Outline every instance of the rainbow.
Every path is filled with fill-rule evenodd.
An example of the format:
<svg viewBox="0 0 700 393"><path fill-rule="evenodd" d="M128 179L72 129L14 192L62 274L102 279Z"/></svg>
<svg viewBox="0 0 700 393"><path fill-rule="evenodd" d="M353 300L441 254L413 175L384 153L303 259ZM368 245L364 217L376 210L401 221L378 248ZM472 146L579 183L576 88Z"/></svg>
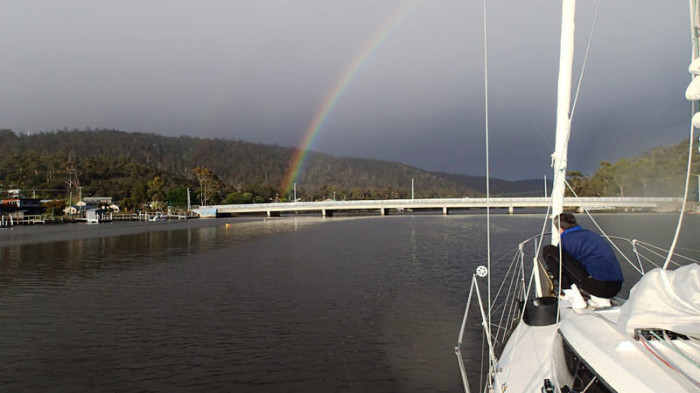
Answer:
<svg viewBox="0 0 700 393"><path fill-rule="evenodd" d="M294 150L281 187L282 195L287 195L291 189L306 161L310 148L329 115L344 92L358 73L362 66L372 54L386 39L389 35L402 21L423 0L414 0L404 4L393 13L363 47L362 49L345 70L324 99L322 104L305 131L299 148Z"/></svg>

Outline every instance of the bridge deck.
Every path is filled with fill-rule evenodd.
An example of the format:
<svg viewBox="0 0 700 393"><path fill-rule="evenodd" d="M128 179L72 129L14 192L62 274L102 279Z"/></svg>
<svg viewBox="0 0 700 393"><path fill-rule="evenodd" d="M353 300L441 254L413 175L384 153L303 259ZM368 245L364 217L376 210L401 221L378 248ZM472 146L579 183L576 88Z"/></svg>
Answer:
<svg viewBox="0 0 700 393"><path fill-rule="evenodd" d="M223 205L203 206L200 211L213 211L218 214L266 213L270 215L278 215L282 213L317 211L325 215L330 215L334 212L343 211L359 211L376 210L385 215L389 210L426 209L442 209L445 215L451 209L498 208L508 208L511 213L516 208L547 208L551 202L550 198L536 197L528 198L459 198L437 199L407 199L340 201L298 202ZM645 209L657 211L679 210L681 203L681 198L600 198L588 197L586 198L565 198L564 206L570 208L597 210L602 209Z"/></svg>

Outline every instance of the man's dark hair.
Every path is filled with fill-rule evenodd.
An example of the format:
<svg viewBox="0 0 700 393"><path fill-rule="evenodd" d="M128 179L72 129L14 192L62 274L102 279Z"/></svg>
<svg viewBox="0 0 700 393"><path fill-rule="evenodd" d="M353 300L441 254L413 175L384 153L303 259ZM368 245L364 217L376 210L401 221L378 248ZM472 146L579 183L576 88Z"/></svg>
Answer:
<svg viewBox="0 0 700 393"><path fill-rule="evenodd" d="M554 223L557 228L561 228L565 230L577 226L578 224L573 214L569 213L561 213L559 216L554 218Z"/></svg>

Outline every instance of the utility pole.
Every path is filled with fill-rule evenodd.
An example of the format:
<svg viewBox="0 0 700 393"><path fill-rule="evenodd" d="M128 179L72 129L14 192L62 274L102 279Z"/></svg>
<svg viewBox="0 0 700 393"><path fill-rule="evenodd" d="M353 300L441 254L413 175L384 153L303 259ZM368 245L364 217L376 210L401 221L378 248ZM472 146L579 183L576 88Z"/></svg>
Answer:
<svg viewBox="0 0 700 393"><path fill-rule="evenodd" d="M415 197L414 190L414 178L412 178L411 189L412 200L416 199L413 197Z"/></svg>
<svg viewBox="0 0 700 393"><path fill-rule="evenodd" d="M72 173L71 176L69 178L69 214L72 215Z"/></svg>
<svg viewBox="0 0 700 393"><path fill-rule="evenodd" d="M297 201L296 190L296 183L294 183L293 186L293 191L294 199L293 199L295 203Z"/></svg>
<svg viewBox="0 0 700 393"><path fill-rule="evenodd" d="M544 197L547 198L547 179L545 174L544 177Z"/></svg>

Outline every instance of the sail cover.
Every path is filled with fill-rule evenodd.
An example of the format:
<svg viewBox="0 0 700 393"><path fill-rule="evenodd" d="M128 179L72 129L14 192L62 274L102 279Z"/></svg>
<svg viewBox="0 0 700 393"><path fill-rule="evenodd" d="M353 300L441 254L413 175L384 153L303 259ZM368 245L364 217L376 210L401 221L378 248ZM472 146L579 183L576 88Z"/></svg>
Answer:
<svg viewBox="0 0 700 393"><path fill-rule="evenodd" d="M645 274L631 290L629 299L621 308L618 325L626 330L630 335L634 335L634 328L647 329L664 329L700 339L700 265L693 263L673 270L654 269Z"/></svg>

